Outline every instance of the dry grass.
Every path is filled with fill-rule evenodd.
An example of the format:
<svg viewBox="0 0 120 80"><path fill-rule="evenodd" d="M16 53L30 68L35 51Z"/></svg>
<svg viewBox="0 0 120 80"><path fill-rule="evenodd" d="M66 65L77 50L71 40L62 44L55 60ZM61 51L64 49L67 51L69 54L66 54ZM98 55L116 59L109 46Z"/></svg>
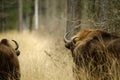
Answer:
<svg viewBox="0 0 120 80"><path fill-rule="evenodd" d="M68 52L66 52L62 38L61 39L55 38L46 34L41 34L43 35L33 32L34 33L24 32L21 34L14 32L10 32L8 33L4 33L0 34L0 39L5 38L9 39L10 40L14 39L14 40L18 41L18 42L20 46L21 55L19 57L20 64L21 68L21 72L22 76L21 75L21 80L75 80L73 76L72 67L72 63L73 65L72 59L70 55L68 55Z"/></svg>
<svg viewBox="0 0 120 80"><path fill-rule="evenodd" d="M0 39L5 38L10 39L8 40L14 39L19 42L21 54L19 57L20 64L21 68L21 72L22 76L21 75L21 80L76 80L75 77L77 75L73 74L72 68L74 67L74 66L71 55L68 53L72 53L65 49L63 39L61 35L61 37L57 36L55 37L46 33L41 32L39 33L33 32L34 33L24 32L20 34L16 32L10 32L8 33L1 33L0 35ZM110 73L109 73L112 77L112 79L110 80L119 80L120 78L120 66L118 63L118 67L116 67L116 62L119 62L113 59L111 59L112 63L111 67L109 70ZM82 68L78 71L77 72L78 74L81 79L82 80L102 80L102 76L99 76L97 79L91 76L89 70L85 68ZM105 75L105 73L102 74ZM108 78L107 80L109 80Z"/></svg>

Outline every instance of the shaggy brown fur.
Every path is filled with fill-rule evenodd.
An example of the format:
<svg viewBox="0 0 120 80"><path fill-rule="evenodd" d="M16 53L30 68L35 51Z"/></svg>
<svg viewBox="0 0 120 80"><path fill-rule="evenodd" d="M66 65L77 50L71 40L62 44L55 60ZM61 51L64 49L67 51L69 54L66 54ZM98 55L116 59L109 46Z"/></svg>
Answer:
<svg viewBox="0 0 120 80"><path fill-rule="evenodd" d="M101 30L84 30L79 32L71 39L74 39L74 44L73 42L64 44L68 47L66 48L68 48L72 51L72 55L74 59L75 65L76 63L77 68L79 68L83 67L89 69L89 71L92 73L90 74L97 73L99 77L100 74L98 73L101 72L101 71L107 73L108 71L108 65L110 69L111 61L111 56L116 58L119 59L120 59L120 36L115 35ZM108 77L103 78L106 79L104 80L108 79L111 80Z"/></svg>
<svg viewBox="0 0 120 80"><path fill-rule="evenodd" d="M86 52L86 56L89 52L90 54L91 55L95 56L96 51L97 52L100 52L101 54L101 51L106 53L106 50L109 50L106 48L110 47L109 48L111 47L115 49L115 48L119 48L120 36L117 36L113 34L111 34L101 30L83 30L85 31L81 31L76 35L74 36L78 38L75 39L75 46L73 54L75 58L77 56L81 53L82 55L82 52L84 56ZM120 51L118 50L120 49L117 49L113 51L117 52ZM114 46L111 45L115 44L114 45ZM79 51L81 52L78 52Z"/></svg>
<svg viewBox="0 0 120 80"><path fill-rule="evenodd" d="M18 56L20 53L18 50L16 50L9 44L7 39L2 39L0 43L0 80L20 80L20 69L19 65Z"/></svg>

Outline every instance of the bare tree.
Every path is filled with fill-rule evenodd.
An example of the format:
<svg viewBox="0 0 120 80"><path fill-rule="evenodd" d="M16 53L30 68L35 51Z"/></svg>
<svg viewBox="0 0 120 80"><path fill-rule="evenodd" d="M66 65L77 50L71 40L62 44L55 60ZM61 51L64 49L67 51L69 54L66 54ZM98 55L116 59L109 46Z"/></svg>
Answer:
<svg viewBox="0 0 120 80"><path fill-rule="evenodd" d="M19 10L19 24L18 31L20 31L20 33L23 29L23 7L22 0L19 0L19 8L18 6Z"/></svg>
<svg viewBox="0 0 120 80"><path fill-rule="evenodd" d="M34 21L35 25L35 28L37 31L38 27L38 17L39 19L38 12L38 0L35 0L35 23Z"/></svg>
<svg viewBox="0 0 120 80"><path fill-rule="evenodd" d="M66 27L66 32L72 31L73 29L76 32L76 30L78 30L78 28L80 28L80 23L81 23L81 9L83 9L81 8L82 5L81 5L81 0L67 0L67 27ZM75 30L75 29L77 29ZM72 34L71 34L72 35Z"/></svg>
<svg viewBox="0 0 120 80"><path fill-rule="evenodd" d="M119 25L120 27L120 17L119 6L120 6L119 2L120 0L103 0L105 1L101 0L66 0L68 1L67 8L67 13L68 17L67 26L66 30L67 32L72 30L75 32L77 32L73 29L76 29L76 27L80 27L80 29L89 29L93 28L98 29L103 29L110 32L117 32L115 31L119 32L120 28Z"/></svg>
<svg viewBox="0 0 120 80"><path fill-rule="evenodd" d="M30 3L31 6L30 11L29 18L30 16L30 27L29 28L31 32L33 28L33 23L34 13L35 9L34 11L35 8L34 3L35 5L35 1L33 0L31 0Z"/></svg>

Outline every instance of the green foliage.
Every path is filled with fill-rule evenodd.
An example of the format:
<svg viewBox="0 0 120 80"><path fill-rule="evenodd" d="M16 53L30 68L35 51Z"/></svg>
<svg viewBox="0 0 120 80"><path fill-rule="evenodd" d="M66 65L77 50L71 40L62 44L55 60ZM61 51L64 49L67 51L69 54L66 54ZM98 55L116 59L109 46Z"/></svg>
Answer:
<svg viewBox="0 0 120 80"><path fill-rule="evenodd" d="M9 30L13 29L17 29L18 25L18 0L0 0L0 31ZM23 0L23 17L27 14L31 13L30 12L31 3L30 2L32 1L28 0Z"/></svg>
<svg viewBox="0 0 120 80"><path fill-rule="evenodd" d="M18 1L16 0L1 0L0 3L1 7L0 5L0 11L1 9L0 14L4 14L2 15L0 15L0 31L11 29L12 29L16 28L16 24L18 19ZM3 17L3 15L4 15L4 16Z"/></svg>
<svg viewBox="0 0 120 80"><path fill-rule="evenodd" d="M26 13L30 13L31 9L31 0L23 0L23 13L25 14Z"/></svg>

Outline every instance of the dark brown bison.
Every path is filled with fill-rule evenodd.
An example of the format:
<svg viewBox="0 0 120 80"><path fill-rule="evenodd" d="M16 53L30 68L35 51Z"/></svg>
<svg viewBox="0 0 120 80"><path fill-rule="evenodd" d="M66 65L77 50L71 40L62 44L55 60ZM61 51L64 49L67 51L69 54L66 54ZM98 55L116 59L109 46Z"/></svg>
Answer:
<svg viewBox="0 0 120 80"><path fill-rule="evenodd" d="M15 40L11 40L15 43L16 47L17 48L13 48L12 45L10 45L9 41L6 39L2 39L0 43L0 80L20 80L20 69L19 65L18 56L20 55L20 51L17 49L19 48L18 44Z"/></svg>
<svg viewBox="0 0 120 80"><path fill-rule="evenodd" d="M69 34L69 32L64 36L64 40L66 48L70 49L71 50L74 61L78 69L79 68L83 67L91 69L89 71L93 71L92 69L96 69L95 71L99 72L100 70L101 72L101 69L105 72L109 71L107 70L108 66L112 64L111 61L111 56L117 59L120 59L120 36L119 36L115 34L109 33L105 31L101 30L84 30L79 32L69 40L66 38ZM102 68L98 67L100 66L104 67Z"/></svg>

